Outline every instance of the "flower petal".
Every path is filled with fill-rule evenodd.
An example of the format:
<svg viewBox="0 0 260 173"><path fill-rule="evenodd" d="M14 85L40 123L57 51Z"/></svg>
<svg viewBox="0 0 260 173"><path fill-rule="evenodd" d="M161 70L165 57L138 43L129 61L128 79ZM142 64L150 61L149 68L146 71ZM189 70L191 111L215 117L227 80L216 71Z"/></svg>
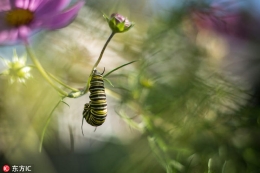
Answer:
<svg viewBox="0 0 260 173"><path fill-rule="evenodd" d="M12 29L8 29L10 30L7 29L2 31L0 31L0 45L12 45L22 41L23 39L24 38L20 38L19 35L19 30L16 28Z"/></svg>
<svg viewBox="0 0 260 173"><path fill-rule="evenodd" d="M8 35L8 31L4 30L5 31L0 31L0 44L5 44L7 41Z"/></svg>
<svg viewBox="0 0 260 173"><path fill-rule="evenodd" d="M30 34L31 33L31 29L28 27L24 25L25 26L22 26L18 28L19 36L22 40L27 38Z"/></svg>
<svg viewBox="0 0 260 173"><path fill-rule="evenodd" d="M77 3L72 7L64 12L63 12L52 17L50 21L50 18L49 21L44 25L49 29L58 29L64 27L68 25L74 20L78 13L80 9L84 4L84 1L81 1Z"/></svg>
<svg viewBox="0 0 260 173"><path fill-rule="evenodd" d="M31 11L35 11L42 3L43 5L43 0L30 0L30 5L29 3L28 9Z"/></svg>
<svg viewBox="0 0 260 173"><path fill-rule="evenodd" d="M10 10L12 6L11 7L10 0L0 0L0 12Z"/></svg>
<svg viewBox="0 0 260 173"><path fill-rule="evenodd" d="M8 34L8 42L12 43L10 42L16 42L18 37L18 31L15 27L14 29L11 29Z"/></svg>
<svg viewBox="0 0 260 173"><path fill-rule="evenodd" d="M12 3L13 8L17 8L28 9L32 11L34 11L39 7L43 6L49 2L51 1L49 0L10 0Z"/></svg>
<svg viewBox="0 0 260 173"><path fill-rule="evenodd" d="M72 0L48 0L50 1L45 1L47 2L43 4L38 7L35 12L37 14L35 15L39 15L41 16L47 14L51 14L51 13L60 11L66 7L70 2Z"/></svg>
<svg viewBox="0 0 260 173"><path fill-rule="evenodd" d="M15 7L18 8L27 9L29 4L29 0L15 0Z"/></svg>

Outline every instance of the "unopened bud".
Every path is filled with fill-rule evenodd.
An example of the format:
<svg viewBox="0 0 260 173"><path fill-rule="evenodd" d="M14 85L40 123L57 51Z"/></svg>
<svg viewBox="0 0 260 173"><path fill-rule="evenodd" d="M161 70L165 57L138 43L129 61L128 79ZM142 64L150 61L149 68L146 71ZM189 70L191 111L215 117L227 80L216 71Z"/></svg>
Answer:
<svg viewBox="0 0 260 173"><path fill-rule="evenodd" d="M130 28L134 26L134 23L129 21L127 18L117 13L113 13L110 17L109 19L106 15L103 15L104 17L107 21L109 25L109 26L114 33L120 33L128 31Z"/></svg>

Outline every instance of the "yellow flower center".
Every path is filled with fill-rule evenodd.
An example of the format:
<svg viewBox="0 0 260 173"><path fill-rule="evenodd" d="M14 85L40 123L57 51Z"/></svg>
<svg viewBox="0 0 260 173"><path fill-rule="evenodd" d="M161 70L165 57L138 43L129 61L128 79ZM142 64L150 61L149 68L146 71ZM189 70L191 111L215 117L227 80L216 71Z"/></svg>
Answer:
<svg viewBox="0 0 260 173"><path fill-rule="evenodd" d="M33 20L34 16L33 12L32 12L28 10L22 9L14 9L12 10L7 12L6 16L6 20L9 25L17 27L19 26L28 24Z"/></svg>

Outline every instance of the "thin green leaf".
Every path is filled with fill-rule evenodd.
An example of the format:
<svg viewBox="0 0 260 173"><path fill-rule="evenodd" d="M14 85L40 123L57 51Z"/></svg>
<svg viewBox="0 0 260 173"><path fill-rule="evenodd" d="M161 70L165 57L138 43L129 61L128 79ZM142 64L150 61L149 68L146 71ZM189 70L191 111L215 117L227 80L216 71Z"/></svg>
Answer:
<svg viewBox="0 0 260 173"><path fill-rule="evenodd" d="M225 172L226 169L227 161L225 161L222 167L222 172L220 173L225 173L226 171Z"/></svg>
<svg viewBox="0 0 260 173"><path fill-rule="evenodd" d="M144 131L143 130L142 126L141 126L130 118L128 116L123 110L118 110L116 109L115 111L127 124L131 127L140 131Z"/></svg>
<svg viewBox="0 0 260 173"><path fill-rule="evenodd" d="M112 70L102 77L106 78L104 77L106 77L115 71L123 67L133 63L139 60L134 60L136 61L132 61L128 63L122 65Z"/></svg>
<svg viewBox="0 0 260 173"><path fill-rule="evenodd" d="M111 81L105 78L103 79L108 82L113 88L114 86Z"/></svg>
<svg viewBox="0 0 260 173"><path fill-rule="evenodd" d="M62 100L60 101L63 102L65 104L69 107L70 107L69 104Z"/></svg>
<svg viewBox="0 0 260 173"><path fill-rule="evenodd" d="M107 21L109 24L109 17L105 14L103 14L103 16Z"/></svg>
<svg viewBox="0 0 260 173"><path fill-rule="evenodd" d="M147 138L151 149L158 161L158 162L166 169L167 173L172 171L171 170L167 163L166 159L161 155L163 155L161 150L158 147L156 141L154 137L149 137Z"/></svg>
<svg viewBox="0 0 260 173"><path fill-rule="evenodd" d="M210 158L208 162L208 173L212 173L211 168L212 170L212 159Z"/></svg>
<svg viewBox="0 0 260 173"><path fill-rule="evenodd" d="M64 101L63 100L62 98L54 107L48 117L43 130L42 132L40 144L39 151L40 153L42 150L43 141L46 130L49 124L52 117L53 113L60 103Z"/></svg>

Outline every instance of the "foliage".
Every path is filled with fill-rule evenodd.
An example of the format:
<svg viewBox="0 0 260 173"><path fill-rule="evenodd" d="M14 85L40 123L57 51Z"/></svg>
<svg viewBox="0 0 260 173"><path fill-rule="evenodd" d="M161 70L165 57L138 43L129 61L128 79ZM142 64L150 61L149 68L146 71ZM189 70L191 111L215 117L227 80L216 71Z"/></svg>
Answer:
<svg viewBox="0 0 260 173"><path fill-rule="evenodd" d="M169 8L168 13L158 11L157 15L145 17L139 20L138 15L133 15L137 20L135 27L128 32L132 35L121 34L115 42L111 41L115 34L127 31L134 25L123 16L115 12L110 18L105 17L112 32L103 47L99 56L92 66L91 55L87 52L79 53L78 46L73 47L70 41L68 47L72 48L72 53L67 50L60 56L57 52L62 46L48 45L51 36L37 43L24 41L25 50L32 61L27 64L25 59L20 62L15 52L14 62L4 60L9 68L2 73L0 79L2 84L0 88L3 94L0 100L0 112L1 123L0 132L3 137L0 141L0 151L4 153L2 157L12 164L21 160L21 156L30 154L29 160L43 166L51 161L54 167L43 168L48 172L111 172L126 173L130 172L141 173L145 172L190 173L242 173L246 172L255 173L260 171L259 162L260 162L259 137L260 112L259 105L252 101L255 96L252 88L244 78L233 73L232 69L222 67L229 57L233 58L232 47L243 47L244 43L233 41L234 34L230 37L223 26L227 25L217 11L212 13L211 1L185 1L177 8ZM131 130L130 134L122 130L125 136L138 136L124 145L121 139L114 136L101 142L100 138L87 138L92 135L86 132L84 137L78 135L82 116L83 106L86 100L80 100L88 93L94 70L98 68L103 68L101 62L106 56L110 57L104 69L109 69L104 76L107 98L106 105L111 105L116 101L115 106L108 107L108 117L112 117L110 129L117 133L113 125L124 126ZM84 22L89 23L99 19L91 16L89 21L82 15L72 33L77 33L75 28L84 28L84 33L87 28ZM70 143L70 149L66 148L66 144L60 141L58 130L69 137ZM90 145L84 145L83 149L74 151L74 147L81 140L87 140ZM24 86L17 83L7 83L6 78L22 80ZM118 63L113 59L115 54L123 59L125 63ZM68 76L75 66L83 68L72 75ZM113 117L112 108L124 123ZM64 123L61 119L67 119L68 129L62 128ZM18 74L23 68L31 68L22 75ZM201 28L202 22L206 20L208 28ZM107 54L103 54L110 42L111 47ZM258 45L257 38L253 41L246 40L252 44ZM93 49L90 44L84 44L83 48ZM97 150L98 142L105 144ZM70 35L61 31L57 35ZM80 123L74 127L72 120ZM96 130L106 132L101 126ZM83 152L85 148L89 148L90 153ZM67 164L63 167L59 167L65 160ZM76 110L73 109L72 103L76 103ZM102 28L98 24L91 27ZM35 152L40 147L41 154ZM49 155L48 159L44 160L45 154ZM92 28L93 36L97 32ZM111 50L116 53L110 56ZM101 31L102 39L105 32ZM249 52L253 57L255 52ZM148 9L146 13L151 14ZM54 40L58 42L63 39Z"/></svg>

